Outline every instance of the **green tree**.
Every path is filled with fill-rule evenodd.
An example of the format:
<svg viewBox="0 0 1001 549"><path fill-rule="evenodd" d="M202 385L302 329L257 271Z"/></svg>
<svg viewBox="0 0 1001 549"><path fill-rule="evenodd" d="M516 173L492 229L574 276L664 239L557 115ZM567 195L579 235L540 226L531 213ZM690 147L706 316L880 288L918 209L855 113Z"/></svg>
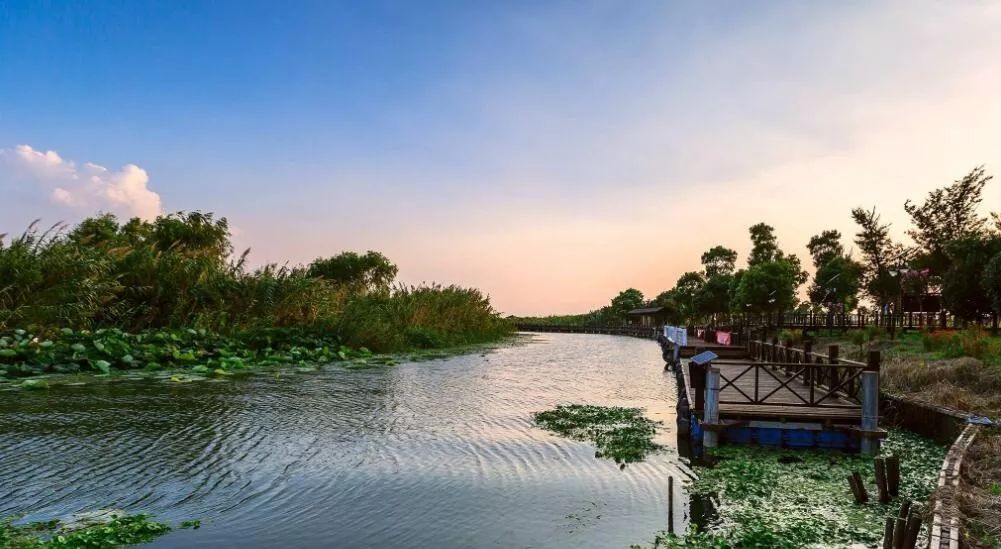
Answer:
<svg viewBox="0 0 1001 549"><path fill-rule="evenodd" d="M873 299L875 303L881 307L891 302L900 292L899 280L891 274L891 269L900 268L904 251L902 247L892 241L889 235L889 224L882 224L876 210L866 210L862 208L854 208L851 215L859 228L854 241L862 253L864 271L862 281L862 287L866 294Z"/></svg>
<svg viewBox="0 0 1001 549"><path fill-rule="evenodd" d="M808 291L811 302L817 304L840 304L845 312L852 310L857 306L857 298L861 283L861 277L864 269L861 264L844 255L835 257L818 267L815 273L813 282Z"/></svg>
<svg viewBox="0 0 1001 549"><path fill-rule="evenodd" d="M679 324L684 322L684 316L678 301L675 290L671 289L662 292L656 296L652 303L656 306L663 307L665 316L668 322L672 324Z"/></svg>
<svg viewBox="0 0 1001 549"><path fill-rule="evenodd" d="M930 268L932 276L943 275L949 266L949 259L946 248L949 242L984 235L987 230L988 218L978 213L977 209L982 200L982 193L985 186L993 177L986 175L983 166L979 166L964 177L947 186L931 191L923 204L919 205L909 201L905 202L905 211L911 216L913 227L908 232L918 246L920 253L919 264Z"/></svg>
<svg viewBox="0 0 1001 549"><path fill-rule="evenodd" d="M841 240L841 233L836 230L826 230L812 237L807 245L815 268L814 279L808 291L811 302L815 304L840 304L845 311L853 309L857 303L857 296L860 286L860 280L863 270L862 265L845 255Z"/></svg>
<svg viewBox="0 0 1001 549"><path fill-rule="evenodd" d="M335 283L369 291L386 291L395 278L398 271L397 267L382 254L374 251L368 251L364 255L353 252L343 252L333 257L317 259L310 264L307 270L308 276L328 280Z"/></svg>
<svg viewBox="0 0 1001 549"><path fill-rule="evenodd" d="M807 245L807 247L812 257L815 268L819 268L833 260L844 255L844 249L841 243L841 233L836 230L826 230L821 233L812 237Z"/></svg>
<svg viewBox="0 0 1001 549"><path fill-rule="evenodd" d="M752 242L752 248L748 260L748 265L752 266L771 261L777 258L780 254L777 243L777 239L774 233L774 228L764 223L759 223L754 225L749 229Z"/></svg>
<svg viewBox="0 0 1001 549"><path fill-rule="evenodd" d="M986 265L984 273L983 285L987 294L991 301L992 310L996 313L1001 313L1001 253L997 253Z"/></svg>
<svg viewBox="0 0 1001 549"><path fill-rule="evenodd" d="M629 288L620 292L616 297L612 298L610 305L610 313L616 321L620 321L624 320L628 311L642 307L645 303L643 293L634 288Z"/></svg>
<svg viewBox="0 0 1001 549"><path fill-rule="evenodd" d="M945 252L950 263L943 277L942 288L942 300L947 309L958 317L968 320L978 319L981 314L993 311L991 282L989 268L991 263L1001 252L1001 239L971 236L947 242Z"/></svg>
<svg viewBox="0 0 1001 549"><path fill-rule="evenodd" d="M738 253L733 250L720 245L716 245L701 255L701 262L704 268L704 273L707 278L711 278L718 275L731 275L734 271Z"/></svg>
<svg viewBox="0 0 1001 549"><path fill-rule="evenodd" d="M695 290L693 303L695 314L699 316L712 316L729 311L730 295L730 290L737 257L737 251L718 245L702 254L701 259L704 269L704 278L701 285Z"/></svg>
<svg viewBox="0 0 1001 549"><path fill-rule="evenodd" d="M675 298L681 312L687 320L694 320L697 314L696 303L696 299L702 287L705 283L705 279L701 273L697 272L685 272L678 280L674 288Z"/></svg>
<svg viewBox="0 0 1001 549"><path fill-rule="evenodd" d="M797 263L785 258L764 262L751 266L740 275L732 302L733 309L751 312L767 312L789 310L796 305L796 290L802 281L802 271Z"/></svg>

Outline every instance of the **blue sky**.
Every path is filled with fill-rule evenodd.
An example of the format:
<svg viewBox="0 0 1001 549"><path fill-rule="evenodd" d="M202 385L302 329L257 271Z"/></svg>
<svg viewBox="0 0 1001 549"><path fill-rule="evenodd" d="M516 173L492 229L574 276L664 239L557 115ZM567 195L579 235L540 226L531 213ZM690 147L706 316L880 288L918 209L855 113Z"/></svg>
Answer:
<svg viewBox="0 0 1001 549"><path fill-rule="evenodd" d="M633 285L650 294L668 288L683 271L696 268L699 253L717 242L745 251L746 227L762 219L774 224L787 248L799 252L810 236L830 226L851 234L849 208L878 204L903 232L902 198L915 198L985 162L989 172L1001 164L997 86L1001 81L1001 10L989 3L715 2L24 2L0 0L0 193L0 233L18 231L33 219L74 221L100 210L143 215L187 209L211 210L232 220L238 246L251 246L253 261L305 261L345 249L381 249L399 263L405 281L438 280L482 287L506 313L567 312L597 307L619 289Z"/></svg>

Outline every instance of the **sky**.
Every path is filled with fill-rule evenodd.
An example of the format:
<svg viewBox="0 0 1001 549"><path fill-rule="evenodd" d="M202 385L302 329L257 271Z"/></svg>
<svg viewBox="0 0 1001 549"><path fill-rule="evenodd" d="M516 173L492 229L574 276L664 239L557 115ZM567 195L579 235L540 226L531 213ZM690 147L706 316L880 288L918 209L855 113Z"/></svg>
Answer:
<svg viewBox="0 0 1001 549"><path fill-rule="evenodd" d="M598 308L627 286L653 297L699 266L700 253L719 243L737 250L742 265L750 248L747 227L764 220L775 227L781 248L804 257L809 236L834 227L852 249L851 207L876 207L901 241L908 224L902 204L963 176L978 164L1001 177L1001 2L821 2L505 1L69 2L0 0L0 233L19 233L33 221L72 223L101 211L146 218L177 211L206 210L229 219L238 251L250 247L250 263L304 263L345 250L380 250L398 264L403 282L438 281L482 288L504 314L574 313ZM1001 210L1001 179L987 186L983 211Z"/></svg>

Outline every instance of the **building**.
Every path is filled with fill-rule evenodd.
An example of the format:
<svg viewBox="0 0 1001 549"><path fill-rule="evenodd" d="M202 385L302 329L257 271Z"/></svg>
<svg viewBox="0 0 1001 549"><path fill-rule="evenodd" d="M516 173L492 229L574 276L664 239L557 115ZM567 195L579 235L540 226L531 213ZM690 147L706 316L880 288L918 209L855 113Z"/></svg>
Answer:
<svg viewBox="0 0 1001 549"><path fill-rule="evenodd" d="M626 313L627 324L639 326L659 326L667 323L667 310L663 307L644 307L631 310Z"/></svg>

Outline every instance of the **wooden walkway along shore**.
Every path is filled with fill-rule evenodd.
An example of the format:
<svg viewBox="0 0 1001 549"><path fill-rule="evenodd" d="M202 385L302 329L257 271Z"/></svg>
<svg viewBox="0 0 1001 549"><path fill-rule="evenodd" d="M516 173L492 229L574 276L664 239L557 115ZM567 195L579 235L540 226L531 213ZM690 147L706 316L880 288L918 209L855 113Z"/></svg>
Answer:
<svg viewBox="0 0 1001 549"><path fill-rule="evenodd" d="M658 328L649 326L591 326L560 324L559 325L541 324L516 324L517 331L532 332L605 334L612 335L623 335L637 337L652 338L656 338L658 334Z"/></svg>
<svg viewBox="0 0 1001 549"><path fill-rule="evenodd" d="M690 417L691 433L709 447L722 442L798 447L860 448L867 453L873 453L884 433L878 428L878 387L879 353L873 352L866 363L840 359L837 346L831 346L826 354L752 340L744 350L744 358L717 358L710 362L684 361L678 369L679 386ZM700 343L689 339L689 346Z"/></svg>

